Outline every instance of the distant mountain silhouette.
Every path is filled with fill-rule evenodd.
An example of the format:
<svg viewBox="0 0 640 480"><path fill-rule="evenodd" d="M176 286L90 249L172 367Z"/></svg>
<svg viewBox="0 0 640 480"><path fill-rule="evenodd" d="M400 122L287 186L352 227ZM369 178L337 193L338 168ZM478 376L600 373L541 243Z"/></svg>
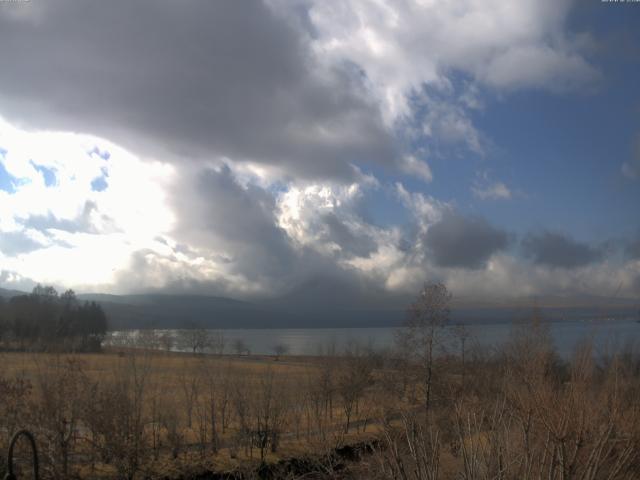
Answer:
<svg viewBox="0 0 640 480"><path fill-rule="evenodd" d="M381 309L340 306L325 303L323 309L316 305L303 305L299 302L292 302L289 297L259 302L248 302L216 296L159 294L137 295L122 295L87 294L77 296L83 300L93 300L100 303L109 317L112 328L170 328L191 327L197 325L209 328L295 328L385 326L398 324L403 319L404 309Z"/></svg>
<svg viewBox="0 0 640 480"><path fill-rule="evenodd" d="M298 286L285 295L271 299L252 302L217 296L151 293L130 295L92 294L78 294L78 300L99 302L108 316L111 329L152 328L176 328L200 326L207 328L317 328L398 326L404 320L407 307L414 298L406 295L392 295L362 286L354 288L353 283L327 277L319 277ZM533 307L537 305L544 317L550 320L565 320L591 318L634 317L638 311L637 300L583 295L572 297L553 296L545 297L529 297L501 302L468 298L454 298L451 322L504 322L523 320L530 316ZM26 293L13 290L0 289L0 297L8 298Z"/></svg>
<svg viewBox="0 0 640 480"><path fill-rule="evenodd" d="M12 297L25 294L26 293L21 291L15 290L11 290L0 288L0 298L3 298L8 299Z"/></svg>

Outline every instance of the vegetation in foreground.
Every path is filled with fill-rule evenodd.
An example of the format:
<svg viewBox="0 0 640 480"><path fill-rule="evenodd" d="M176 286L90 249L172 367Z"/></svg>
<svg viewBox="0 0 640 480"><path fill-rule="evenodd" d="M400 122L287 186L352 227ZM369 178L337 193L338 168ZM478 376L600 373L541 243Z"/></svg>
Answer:
<svg viewBox="0 0 640 480"><path fill-rule="evenodd" d="M529 324L516 326L508 344L491 351L477 349L462 327L456 330L454 338L443 338L450 297L443 285L427 285L411 308L404 334L399 334L397 350L381 353L353 344L345 352L328 352L315 358L179 354L147 349L130 349L100 354L5 353L0 359L0 447L4 447L11 433L24 426L34 431L40 444L43 478L190 478L206 472L234 471L237 478L303 478L438 479L635 479L640 471L640 358L630 346L612 353L595 352L588 342L579 347L569 361L555 355L547 326L535 317ZM369 445L364 456L345 465L333 454L340 445L362 443ZM259 465L290 457L313 459L278 474Z"/></svg>

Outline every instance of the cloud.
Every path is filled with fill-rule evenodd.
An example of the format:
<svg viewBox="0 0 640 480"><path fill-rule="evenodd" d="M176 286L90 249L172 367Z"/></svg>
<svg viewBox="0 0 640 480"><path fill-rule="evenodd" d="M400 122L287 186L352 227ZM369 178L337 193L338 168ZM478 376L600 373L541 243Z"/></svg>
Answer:
<svg viewBox="0 0 640 480"><path fill-rule="evenodd" d="M407 93L421 91L424 84L444 89L451 87L450 73L458 71L487 86L511 89L534 87L554 91L591 86L600 74L582 56L585 34L573 35L565 29L571 2L566 0L528 0L519 2L517 8L499 0L480 2L473 0L456 2L380 1L351 0L337 5L327 2L312 2L309 14L317 38L316 47L326 55L351 61L362 68L384 102L387 119L394 119L408 114L412 108Z"/></svg>
<svg viewBox="0 0 640 480"><path fill-rule="evenodd" d="M400 167L401 171L409 175L414 176L428 183L432 181L433 177L432 172L428 164L424 161L419 159L412 155L406 155L402 160Z"/></svg>
<svg viewBox="0 0 640 480"><path fill-rule="evenodd" d="M626 252L627 254L631 259L640 260L640 235L635 239L630 242L629 243L626 248Z"/></svg>
<svg viewBox="0 0 640 480"><path fill-rule="evenodd" d="M0 143L4 152L0 162L13 180L12 191L0 191L0 264L9 284L19 281L25 285L34 281L83 289L118 290L117 274L127 269L133 252L145 250L166 254L168 247L156 241L157 237L170 230L173 221L172 214L165 200L165 189L174 172L170 166L154 162L144 162L116 145L93 136L51 132L26 132L0 121ZM92 188L93 180L99 177L106 178L104 187L98 191ZM45 180L45 171L56 177L54 182Z"/></svg>
<svg viewBox="0 0 640 480"><path fill-rule="evenodd" d="M18 254L31 252L42 248L50 243L46 236L37 230L29 229L9 232L4 232L0 231L0 253L9 256L14 256Z"/></svg>
<svg viewBox="0 0 640 480"><path fill-rule="evenodd" d="M358 72L344 65L328 64L317 59L305 34L259 1L174 3L161 1L79 3L69 0L31 3L19 17L0 11L0 54L9 68L0 78L0 112L11 121L37 128L87 132L108 138L146 157L177 160L205 160L215 156L266 165L285 173L306 177L350 177L353 171L349 164L370 162L393 166L398 156L390 134L383 124L376 103L367 94Z"/></svg>
<svg viewBox="0 0 640 480"><path fill-rule="evenodd" d="M421 119L421 129L431 148L439 153L450 147L462 146L469 151L481 156L485 153L484 141L481 134L477 129L469 117L468 107L460 104L460 100L455 98L435 99L427 94L422 94L421 101L425 106L425 112Z"/></svg>
<svg viewBox="0 0 640 480"><path fill-rule="evenodd" d="M583 243L578 242L567 236L561 233L546 231L545 232L528 234L522 241L522 245L525 255L530 258L536 264L551 267L570 269L586 266L601 259L603 255L600 250Z"/></svg>
<svg viewBox="0 0 640 480"><path fill-rule="evenodd" d="M504 183L500 182L496 182L491 184L484 187L485 188L476 186L472 187L473 194L482 200L491 199L511 199L511 191Z"/></svg>
<svg viewBox="0 0 640 480"><path fill-rule="evenodd" d="M419 142L431 163L434 158L446 159L468 155L485 156L491 142L476 125L474 112L484 107L482 95L492 92L501 94L524 89L537 89L558 93L591 91L599 85L602 74L584 57L591 37L583 32L572 32L567 24L572 2L568 0L527 0L519 2L517 8L500 0L485 1L465 0L456 2L347 0L338 4L311 0L302 4L308 8L304 22L313 40L311 44L318 56L333 64L354 64L361 70L366 85L381 106L385 124L395 131L404 144L414 145ZM419 173L407 162L399 168L406 173ZM430 170L422 169L421 178L427 182L431 177ZM282 11L289 2L270 0Z"/></svg>
<svg viewBox="0 0 640 480"><path fill-rule="evenodd" d="M156 162L143 162L119 146L94 136L55 132L31 132L15 128L5 122L0 121L0 143L5 153L0 162L13 179L14 187L11 192L0 191L0 230L15 230L26 226L41 230L50 228L81 232L106 233L127 231L131 235L140 235L152 230L159 231L167 228L172 220L168 211L159 209L164 203L164 183L172 174L172 167ZM42 169L55 172L56 183L46 183ZM92 186L93 180L105 176L105 187L97 191ZM136 198L134 203L122 200Z"/></svg>
<svg viewBox="0 0 640 480"><path fill-rule="evenodd" d="M435 155L457 145L483 156L484 142L468 112L481 107L478 85L500 89L539 88L556 91L591 84L598 74L583 56L584 35L573 35L565 29L570 2L525 0L516 9L497 0L487 2L367 2L352 0L337 5L316 1L294 3L277 0L222 3L214 2L90 2L80 5L70 0L51 0L0 12L0 55L10 67L0 79L0 113L12 121L31 127L93 133L117 142L144 157L181 162L225 157L228 162L258 164L284 177L353 179L353 164L379 164L430 182L432 172L424 161L407 161L397 137L423 136Z"/></svg>
<svg viewBox="0 0 640 480"><path fill-rule="evenodd" d="M551 268L547 266L527 263L517 256L502 252L494 255L484 270L449 269L444 277L449 288L456 292L464 292L473 298L498 301L544 295L572 297L582 295L613 296L620 285L619 296L634 298L638 291L634 281L640 274L640 262L621 262L606 260L589 264L579 268Z"/></svg>
<svg viewBox="0 0 640 480"><path fill-rule="evenodd" d="M326 215L322 219L327 227L327 239L336 243L340 248L346 254L364 258L368 257L377 250L378 246L374 240L365 234L357 232L347 224L339 219L335 214L331 213Z"/></svg>
<svg viewBox="0 0 640 480"><path fill-rule="evenodd" d="M426 231L429 225L441 219L443 209L447 207L447 204L439 201L433 197L424 194L420 192L409 192L401 182L395 183L395 193L405 207L412 212L422 231Z"/></svg>
<svg viewBox="0 0 640 480"><path fill-rule="evenodd" d="M332 277L347 272L367 272L371 265L357 264L357 260L370 261L382 245L395 242L396 233L369 224L359 213L363 189L378 189L377 179L356 170L354 183L294 181L285 184L268 176L260 177L260 171L212 161L209 165L189 163L178 170L163 164L141 161L116 145L94 137L51 133L28 133L3 124L0 134L5 153L1 160L11 173L16 185L14 191L0 191L0 252L3 270L14 272L27 279L75 288L116 292L156 289L209 292L235 296L274 295L320 273ZM40 167L55 171L56 182L46 184ZM92 187L95 178L105 178L104 188L97 190Z"/></svg>
<svg viewBox="0 0 640 480"><path fill-rule="evenodd" d="M433 183L432 162L465 154L487 156L489 141L474 122L489 94L528 88L557 92L591 89L600 76L585 56L582 42L566 27L570 1L525 0L516 7L505 1L405 2L348 0L344 2L299 1L188 2L150 1L82 2L53 0L0 11L0 53L7 66L0 77L0 113L22 130L0 121L0 161L8 179L0 188L0 282L15 285L37 280L86 290L139 291L154 289L246 297L278 295L300 285L309 297L326 290L325 298L384 298L384 294L413 292L427 279L445 279L460 294L513 290L515 296L551 288L602 288L614 267L589 261L595 251L565 238L564 245L584 269L555 271L538 235L528 240L532 265L507 252L508 234L481 218L464 216L425 191L413 191L416 182ZM479 199L506 199L512 194L507 184L484 177L471 187ZM366 204L379 191L394 193L393 219L364 213L376 209L381 196ZM637 261L623 267L625 278L637 278ZM405 176L389 180L388 172Z"/></svg>
<svg viewBox="0 0 640 480"><path fill-rule="evenodd" d="M171 187L170 203L175 212L177 220L170 234L177 242L187 244L205 258L216 257L225 259L226 269L229 273L246 277L258 282L286 277L297 254L284 229L277 225L275 215L276 207L274 195L259 186L251 184L244 186L239 183L229 166L224 165L218 168L199 168L183 170Z"/></svg>
<svg viewBox="0 0 640 480"><path fill-rule="evenodd" d="M240 298L272 297L288 293L299 296L300 304L321 305L335 299L347 305L387 305L417 291L423 281L444 280L457 295L497 298L548 292L606 292L612 282L624 282L625 295L639 274L640 263L632 260L622 265L605 262L592 263L580 269L557 269L525 262L507 251L508 235L485 220L453 212L452 207L422 192L409 191L401 182L393 185L393 191L408 216L407 224L378 225L360 211L372 193L392 186L355 170L353 182L294 180L286 182L253 176L252 171L229 164L189 165L179 170L139 160L115 146L98 141L99 150L112 153L104 165L107 187L98 193L90 188L92 175L81 176L60 206L55 200L45 206L33 200L48 189L51 200L60 199L55 192L70 182L75 156L57 165L57 184L47 187L31 169L23 173L33 178L20 177L15 193L2 192L10 207L5 231L27 232L40 243L23 251L0 252L1 281L4 286L26 288L35 280L82 291L139 292L152 290L214 294ZM92 161L95 138L84 153L79 165ZM109 216L108 226L100 219ZM74 209L61 208L69 202ZM21 198L21 210L14 202ZM34 155L35 165L42 161Z"/></svg>
<svg viewBox="0 0 640 480"><path fill-rule="evenodd" d="M512 195L511 191L503 182L491 180L486 172L478 176L471 187L474 196L483 200L491 199L493 200L510 199Z"/></svg>
<svg viewBox="0 0 640 480"><path fill-rule="evenodd" d="M494 227L485 220L478 217L466 217L450 211L444 215L440 221L432 225L427 232L425 244L436 266L472 269L480 269L485 267L490 257L495 253L506 248L508 244L508 236L505 232Z"/></svg>
<svg viewBox="0 0 640 480"><path fill-rule="evenodd" d="M494 87L511 89L522 88L541 88L556 92L564 92L579 88L592 89L601 81L601 74L576 52L555 49L546 45L523 45L512 47L505 52L491 59L485 67L478 72L480 78L485 82Z"/></svg>

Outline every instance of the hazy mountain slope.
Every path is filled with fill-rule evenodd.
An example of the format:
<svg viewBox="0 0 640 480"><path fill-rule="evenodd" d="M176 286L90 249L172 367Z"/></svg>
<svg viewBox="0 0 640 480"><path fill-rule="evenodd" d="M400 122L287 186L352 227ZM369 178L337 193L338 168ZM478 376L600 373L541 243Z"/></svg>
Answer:
<svg viewBox="0 0 640 480"><path fill-rule="evenodd" d="M8 299L14 296L22 295L26 293L24 292L23 292L15 290L11 290L0 288L0 297L3 298Z"/></svg>
<svg viewBox="0 0 640 480"><path fill-rule="evenodd" d="M338 282L332 283L331 279L319 279L300 285L288 294L280 297L262 301L250 302L217 296L160 294L116 295L95 293L77 295L81 301L96 301L102 305L108 317L111 329L146 328L175 328L199 326L215 328L309 328L394 326L401 324L406 314L406 308L412 300L407 296L384 297L378 294L372 296L366 289L348 290ZM504 322L524 320L530 317L534 305L538 305L544 317L550 320L571 320L591 318L636 317L640 308L634 299L614 299L593 296L559 297L523 298L500 303L466 298L453 299L452 322ZM0 296L5 298L26 293L12 290L0 289Z"/></svg>

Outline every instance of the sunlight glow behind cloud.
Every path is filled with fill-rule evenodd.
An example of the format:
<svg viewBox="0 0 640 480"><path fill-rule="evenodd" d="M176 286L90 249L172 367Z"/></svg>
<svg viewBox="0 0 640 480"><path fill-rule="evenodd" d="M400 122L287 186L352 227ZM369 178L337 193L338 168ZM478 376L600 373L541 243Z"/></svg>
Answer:
<svg viewBox="0 0 640 480"><path fill-rule="evenodd" d="M171 180L173 167L155 162L143 162L128 152L105 140L85 135L59 132L32 132L20 130L1 120L0 125L0 144L6 153L1 160L14 185L14 192L0 191L0 233L16 233L34 241L41 246L12 257L2 256L2 268L42 282L78 285L108 285L114 282L114 273L127 267L131 253L142 248L158 249L158 244L154 239L171 229L173 222L172 214L165 201L164 186ZM44 167L53 173L56 181L46 186L43 176L37 167ZM94 180L105 176L106 188L95 192L91 185Z"/></svg>

